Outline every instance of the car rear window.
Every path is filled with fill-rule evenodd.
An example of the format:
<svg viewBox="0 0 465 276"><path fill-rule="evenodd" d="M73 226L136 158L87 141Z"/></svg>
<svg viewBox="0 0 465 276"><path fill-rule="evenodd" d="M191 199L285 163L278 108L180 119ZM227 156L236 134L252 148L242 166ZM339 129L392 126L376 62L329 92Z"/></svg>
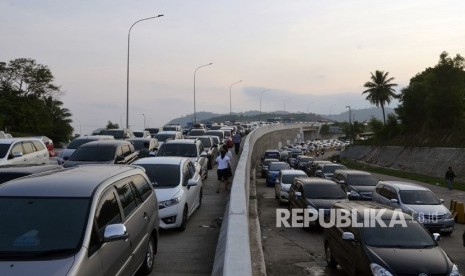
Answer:
<svg viewBox="0 0 465 276"><path fill-rule="evenodd" d="M160 188L173 187L179 185L180 181L180 168L178 165L166 164L137 164L145 169L146 173L154 188Z"/></svg>
<svg viewBox="0 0 465 276"><path fill-rule="evenodd" d="M192 143L193 144L169 143L164 143L160 148L157 154L157 156L170 156L191 157L197 157L197 150L196 145Z"/></svg>
<svg viewBox="0 0 465 276"><path fill-rule="evenodd" d="M69 149L76 149L80 146L84 144L92 141L96 141L98 139L75 139L71 141L66 148Z"/></svg>
<svg viewBox="0 0 465 276"><path fill-rule="evenodd" d="M115 148L113 147L81 147L76 150L75 150L68 160L73 161L109 161L114 160L115 156Z"/></svg>
<svg viewBox="0 0 465 276"><path fill-rule="evenodd" d="M26 257L31 258L38 257L43 258L57 254L70 254L79 248L86 228L90 198L70 198L26 197L0 197L0 222L0 258L5 259L11 258Z"/></svg>
<svg viewBox="0 0 465 276"><path fill-rule="evenodd" d="M349 175L348 178L348 185L359 186L376 186L378 182L378 180L377 179L370 175Z"/></svg>
<svg viewBox="0 0 465 276"><path fill-rule="evenodd" d="M12 144L0 144L0 158L4 158L6 155L11 145Z"/></svg>

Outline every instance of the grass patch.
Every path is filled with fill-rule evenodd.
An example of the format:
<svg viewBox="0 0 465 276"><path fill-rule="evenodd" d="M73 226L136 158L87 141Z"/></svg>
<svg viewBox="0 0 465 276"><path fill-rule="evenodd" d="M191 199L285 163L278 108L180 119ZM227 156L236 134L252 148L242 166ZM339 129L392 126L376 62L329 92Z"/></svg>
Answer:
<svg viewBox="0 0 465 276"><path fill-rule="evenodd" d="M424 175L411 172L404 171L387 168L356 161L343 158L341 161L342 164L351 169L361 170L370 172L375 173L387 175L421 182L426 183L437 186L446 187L447 189L447 184L445 183L445 179L437 177ZM461 182L453 181L453 188L457 190L465 191L465 183ZM437 182L440 185L436 185Z"/></svg>

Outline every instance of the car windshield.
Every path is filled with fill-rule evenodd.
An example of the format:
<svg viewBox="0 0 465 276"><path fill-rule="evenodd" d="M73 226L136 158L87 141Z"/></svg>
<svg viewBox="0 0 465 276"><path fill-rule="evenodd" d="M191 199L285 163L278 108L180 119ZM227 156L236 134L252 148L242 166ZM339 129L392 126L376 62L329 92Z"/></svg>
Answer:
<svg viewBox="0 0 465 276"><path fill-rule="evenodd" d="M348 181L347 185L360 186L376 186L378 182L378 180L371 175L350 175L347 177Z"/></svg>
<svg viewBox="0 0 465 276"><path fill-rule="evenodd" d="M68 144L66 148L69 149L76 149L80 146L86 143L97 140L98 139L74 139Z"/></svg>
<svg viewBox="0 0 465 276"><path fill-rule="evenodd" d="M173 134L161 134L159 133L155 135L155 138L160 142L164 142L169 139L174 139L175 135Z"/></svg>
<svg viewBox="0 0 465 276"><path fill-rule="evenodd" d="M222 131L208 131L204 134L207 135L212 135L220 137L220 139L224 139L224 132Z"/></svg>
<svg viewBox="0 0 465 276"><path fill-rule="evenodd" d="M0 173L0 184L20 177L30 175L30 173L20 172L10 172L8 173Z"/></svg>
<svg viewBox="0 0 465 276"><path fill-rule="evenodd" d="M403 221L407 227L404 227L400 224L395 224L388 220L383 221L385 225L390 227L383 227L384 225L376 223L373 223L375 227L367 227L361 228L361 234L366 244L373 247L392 248L424 248L436 246L436 244L427 230L421 225L418 222L407 219Z"/></svg>
<svg viewBox="0 0 465 276"><path fill-rule="evenodd" d="M76 150L75 150L68 160L73 161L110 161L114 160L115 156L115 148L113 147L81 147Z"/></svg>
<svg viewBox="0 0 465 276"><path fill-rule="evenodd" d="M288 184L292 184L295 177L304 177L308 176L304 173L302 174L286 174L282 176L282 183Z"/></svg>
<svg viewBox="0 0 465 276"><path fill-rule="evenodd" d="M180 181L180 169L179 165L165 164L137 164L137 165L145 168L147 176L148 176L154 188L160 188L173 187L179 185Z"/></svg>
<svg viewBox="0 0 465 276"><path fill-rule="evenodd" d="M272 171L278 171L284 169L289 169L289 165L286 163L281 162L277 162L275 163L271 163L269 166L269 170Z"/></svg>
<svg viewBox="0 0 465 276"><path fill-rule="evenodd" d="M6 155L11 145L12 144L0 144L0 158L4 158Z"/></svg>
<svg viewBox="0 0 465 276"><path fill-rule="evenodd" d="M164 143L160 148L157 154L157 156L171 156L190 157L197 157L196 145L192 143L192 144L170 143Z"/></svg>
<svg viewBox="0 0 465 276"><path fill-rule="evenodd" d="M122 130L114 130L108 129L110 130L104 130L100 133L103 135L111 135L116 139L124 139L124 131Z"/></svg>
<svg viewBox="0 0 465 276"><path fill-rule="evenodd" d="M137 137L141 138L144 137L144 132L140 131L133 131L134 136Z"/></svg>
<svg viewBox="0 0 465 276"><path fill-rule="evenodd" d="M402 203L412 205L437 205L441 204L441 203L434 193L428 190L401 190L399 193Z"/></svg>
<svg viewBox="0 0 465 276"><path fill-rule="evenodd" d="M335 170L340 169L348 169L345 166L341 165L333 164L329 164L331 165L326 165L324 166L322 171L324 171L322 172L326 174L329 173L334 173Z"/></svg>
<svg viewBox="0 0 465 276"><path fill-rule="evenodd" d="M269 166L271 162L277 162L280 160L276 159L266 159L263 161L263 165L265 166Z"/></svg>
<svg viewBox="0 0 465 276"><path fill-rule="evenodd" d="M314 159L311 157L301 157L300 160L300 162L306 162L304 163L312 161Z"/></svg>
<svg viewBox="0 0 465 276"><path fill-rule="evenodd" d="M191 129L193 130L189 131L188 135L193 136L203 135L206 131L202 129Z"/></svg>
<svg viewBox="0 0 465 276"><path fill-rule="evenodd" d="M338 185L320 184L311 184L309 185L304 185L304 194L305 198L310 199L343 199L347 198L347 196L343 189Z"/></svg>
<svg viewBox="0 0 465 276"><path fill-rule="evenodd" d="M207 137L199 137L198 139L201 141L204 147L208 148L212 147L211 140Z"/></svg>
<svg viewBox="0 0 465 276"><path fill-rule="evenodd" d="M135 149L136 150L140 150L144 148L144 143L148 141L146 140L130 140L130 142L134 145Z"/></svg>
<svg viewBox="0 0 465 276"><path fill-rule="evenodd" d="M35 257L45 257L57 254L69 254L80 248L87 223L88 210L90 206L90 198L63 198L35 197L0 197L0 222L0 259L24 257L32 258Z"/></svg>

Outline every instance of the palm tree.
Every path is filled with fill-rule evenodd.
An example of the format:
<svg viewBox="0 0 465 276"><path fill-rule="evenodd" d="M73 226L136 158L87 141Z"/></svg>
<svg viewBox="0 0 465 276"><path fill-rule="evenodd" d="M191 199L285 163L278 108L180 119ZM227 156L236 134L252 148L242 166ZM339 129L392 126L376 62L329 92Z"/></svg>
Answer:
<svg viewBox="0 0 465 276"><path fill-rule="evenodd" d="M377 107L381 106L383 114L383 121L385 125L385 112L384 107L386 103L389 104L393 98L396 98L397 96L393 87L398 85L390 82L394 80L394 77L388 78L389 72L385 72L377 70L376 69L375 74L371 73L371 81L365 83L363 87L369 88L361 93L363 94L368 93L366 98L370 103L376 105Z"/></svg>

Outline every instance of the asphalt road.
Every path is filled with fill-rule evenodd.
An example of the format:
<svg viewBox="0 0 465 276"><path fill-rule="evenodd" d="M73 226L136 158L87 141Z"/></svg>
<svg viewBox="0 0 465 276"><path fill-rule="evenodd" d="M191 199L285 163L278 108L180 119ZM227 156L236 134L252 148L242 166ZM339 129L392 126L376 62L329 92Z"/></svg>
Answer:
<svg viewBox="0 0 465 276"><path fill-rule="evenodd" d="M215 254L216 248L226 204L229 199L229 191L226 192L223 185L220 193L216 193L217 181L216 166L207 172L209 173L208 179L203 181L203 200L201 208L196 210L193 215L189 218L187 229L183 232L173 229L160 231L160 238L158 246L158 252L155 258L155 266L153 272L149 275L211 275ZM233 168L238 159L233 152Z"/></svg>
<svg viewBox="0 0 465 276"><path fill-rule="evenodd" d="M326 267L323 242L323 230L313 228L306 230L298 228L280 228L276 227L276 208L288 208L285 206L280 206L275 198L274 187L266 187L264 179L257 175L257 192L259 217L261 226L262 240L267 275L346 275L340 268L334 269ZM451 258L459 267L460 272L465 274L465 249L462 245L462 234L465 229L465 224L456 224L456 230L449 236L443 236L439 242L440 245ZM465 192L457 191L456 190L450 191L445 188L424 184L441 198L445 200L444 205L449 208L451 199L465 200ZM388 176L379 175L375 175L384 180L388 180L399 179Z"/></svg>

